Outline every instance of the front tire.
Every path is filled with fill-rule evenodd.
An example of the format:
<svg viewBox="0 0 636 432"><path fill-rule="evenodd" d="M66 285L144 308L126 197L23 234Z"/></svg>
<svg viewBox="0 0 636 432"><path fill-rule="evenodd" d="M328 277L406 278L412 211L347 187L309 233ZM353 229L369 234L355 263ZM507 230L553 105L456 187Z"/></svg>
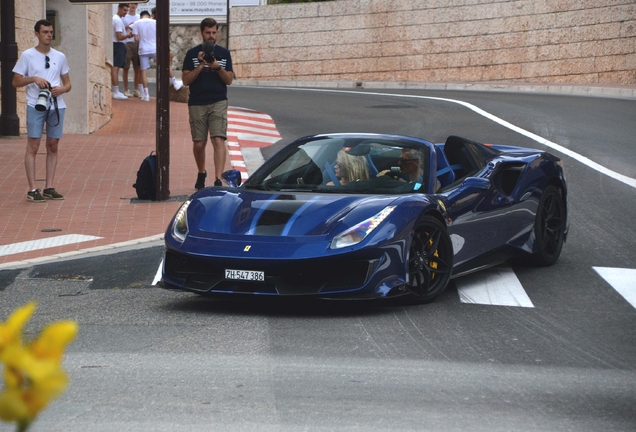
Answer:
<svg viewBox="0 0 636 432"><path fill-rule="evenodd" d="M408 261L409 280L405 287L408 292L406 299L412 303L424 303L432 301L444 291L449 282L452 269L453 253L452 243L445 226L435 218L430 216L423 216L415 227L411 244Z"/></svg>
<svg viewBox="0 0 636 432"><path fill-rule="evenodd" d="M565 206L561 190L554 185L547 186L542 195L539 204L535 224L535 235L537 251L533 255L533 261L540 266L551 266L558 260L564 243L565 235Z"/></svg>

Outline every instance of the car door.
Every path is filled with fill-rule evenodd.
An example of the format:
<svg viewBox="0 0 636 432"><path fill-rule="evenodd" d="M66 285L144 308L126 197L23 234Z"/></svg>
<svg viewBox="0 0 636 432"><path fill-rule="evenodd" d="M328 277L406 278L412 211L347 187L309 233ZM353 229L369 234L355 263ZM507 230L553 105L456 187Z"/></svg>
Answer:
<svg viewBox="0 0 636 432"><path fill-rule="evenodd" d="M448 230L453 242L455 266L497 250L508 241L511 221L510 216L511 205L510 199L495 186L492 180L498 169L498 163L491 161L486 168L474 176L466 178L454 188L447 191L442 194L447 213Z"/></svg>

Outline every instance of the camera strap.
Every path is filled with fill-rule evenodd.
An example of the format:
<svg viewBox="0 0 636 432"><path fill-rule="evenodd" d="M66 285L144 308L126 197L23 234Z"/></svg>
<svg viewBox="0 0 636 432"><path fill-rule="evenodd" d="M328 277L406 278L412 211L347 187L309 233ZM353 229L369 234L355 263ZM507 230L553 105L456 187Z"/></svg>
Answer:
<svg viewBox="0 0 636 432"><path fill-rule="evenodd" d="M48 122L49 118L49 113L51 108L51 104L48 105L47 111L45 119L46 124L51 127L55 127L59 125L60 119L59 110L58 108L57 97L52 97L56 115L57 115L57 122L53 125Z"/></svg>

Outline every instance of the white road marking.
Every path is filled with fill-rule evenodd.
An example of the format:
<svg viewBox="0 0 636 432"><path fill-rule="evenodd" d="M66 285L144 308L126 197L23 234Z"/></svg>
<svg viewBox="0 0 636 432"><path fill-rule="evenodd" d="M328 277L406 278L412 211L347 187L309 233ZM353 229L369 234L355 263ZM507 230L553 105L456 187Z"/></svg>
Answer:
<svg viewBox="0 0 636 432"><path fill-rule="evenodd" d="M533 308L534 306L511 267L504 265L484 270L454 280L462 303Z"/></svg>
<svg viewBox="0 0 636 432"><path fill-rule="evenodd" d="M460 100L416 95L408 95L387 93L369 92L361 93L358 91L354 91L323 89L307 89L280 87L287 90L300 91L348 93L357 95L386 96L402 98L423 99L442 101L458 104L463 106L505 127L529 138L545 146L562 153L599 172L632 187L636 188L636 179L624 175L609 169L597 163L586 157L564 147L526 130L512 124L469 103Z"/></svg>
<svg viewBox="0 0 636 432"><path fill-rule="evenodd" d="M56 236L42 239L22 242L1 246L0 247L0 256L4 256L54 247L101 239L103 237L98 237L86 235L74 234L70 234L66 235Z"/></svg>
<svg viewBox="0 0 636 432"><path fill-rule="evenodd" d="M163 258L160 263L154 278L152 284L152 286L156 286L161 279L162 279L162 276Z"/></svg>
<svg viewBox="0 0 636 432"><path fill-rule="evenodd" d="M237 137L239 141L244 140L248 140L260 142L267 144L272 144L276 142L281 139L281 137L271 136L265 136L256 134L242 133L241 132L235 133L228 131L228 136Z"/></svg>
<svg viewBox="0 0 636 432"><path fill-rule="evenodd" d="M238 123L237 124L238 120L233 118L231 123L228 126L228 134L245 132L246 133L250 133L270 135L277 135L278 133L276 129L260 127L260 128L257 127L245 126Z"/></svg>
<svg viewBox="0 0 636 432"><path fill-rule="evenodd" d="M615 289L619 294L635 308L636 308L636 269L618 268L594 267L592 268Z"/></svg>
<svg viewBox="0 0 636 432"><path fill-rule="evenodd" d="M259 118L265 120L271 121L271 117L268 114L252 110L253 109L246 108L234 107L230 107L227 112L237 116L247 116L251 118Z"/></svg>
<svg viewBox="0 0 636 432"><path fill-rule="evenodd" d="M264 113L241 108L234 108L230 107L228 111L228 146L233 149L230 151L232 168L241 172L241 176L243 180L247 179L250 173L260 166L264 161L262 154L258 150L258 157L251 153L249 154L250 164L246 164L244 152L248 152L254 147L263 147L268 146L280 140L280 135L272 118L268 115Z"/></svg>

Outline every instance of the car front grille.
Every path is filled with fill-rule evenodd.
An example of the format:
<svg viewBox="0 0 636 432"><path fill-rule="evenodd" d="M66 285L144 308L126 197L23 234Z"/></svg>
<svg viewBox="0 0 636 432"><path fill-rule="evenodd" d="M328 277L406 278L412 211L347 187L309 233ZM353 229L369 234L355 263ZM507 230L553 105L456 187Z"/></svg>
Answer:
<svg viewBox="0 0 636 432"><path fill-rule="evenodd" d="M308 260L299 262L282 260L273 262L255 261L242 265L234 261L226 262L181 254L168 249L165 258L165 273L169 279L180 283L184 288L202 292L214 291L256 293L290 295L331 293L350 290L363 286L377 266L379 260L360 260L340 262L334 259L324 259ZM265 272L266 282L246 282L225 280L225 268L241 270L260 270Z"/></svg>

